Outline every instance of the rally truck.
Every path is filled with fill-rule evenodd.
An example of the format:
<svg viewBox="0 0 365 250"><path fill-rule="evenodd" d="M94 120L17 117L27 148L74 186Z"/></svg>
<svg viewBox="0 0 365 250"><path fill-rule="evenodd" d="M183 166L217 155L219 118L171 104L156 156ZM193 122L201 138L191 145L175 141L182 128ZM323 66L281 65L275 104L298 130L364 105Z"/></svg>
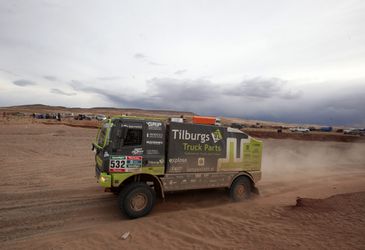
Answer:
<svg viewBox="0 0 365 250"><path fill-rule="evenodd" d="M121 210L128 218L136 218L145 216L152 210L157 197L164 199L166 192L200 189L221 188L227 188L232 201L241 201L249 198L251 193L258 189L254 186L261 178L262 142L251 137L238 129L215 125L178 122L165 122L158 120L146 119L124 116L104 120L98 131L96 139L92 144L95 151L96 175L98 182L106 190L118 195L118 203Z"/></svg>

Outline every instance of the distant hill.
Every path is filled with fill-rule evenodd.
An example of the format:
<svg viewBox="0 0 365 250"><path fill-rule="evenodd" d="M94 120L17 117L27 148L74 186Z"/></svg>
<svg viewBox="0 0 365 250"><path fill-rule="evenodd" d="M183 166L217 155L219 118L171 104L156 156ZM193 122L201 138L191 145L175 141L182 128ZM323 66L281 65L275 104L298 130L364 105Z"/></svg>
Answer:
<svg viewBox="0 0 365 250"><path fill-rule="evenodd" d="M52 106L41 104L31 104L27 105L21 105L15 106L3 107L6 108L12 108L17 109L21 108L28 109L67 109L66 107L60 106Z"/></svg>
<svg viewBox="0 0 365 250"><path fill-rule="evenodd" d="M75 107L53 106L41 104L30 104L28 105L23 105L4 107L0 107L1 110L5 111L9 110L10 111L14 111L34 113L45 112L62 112L85 113L103 113L116 115L118 114L139 115L143 114L160 115L167 116L171 115L178 116L182 115L187 116L193 116L197 114L187 111L163 110L152 110L133 108L127 108L105 107L97 107L87 108Z"/></svg>

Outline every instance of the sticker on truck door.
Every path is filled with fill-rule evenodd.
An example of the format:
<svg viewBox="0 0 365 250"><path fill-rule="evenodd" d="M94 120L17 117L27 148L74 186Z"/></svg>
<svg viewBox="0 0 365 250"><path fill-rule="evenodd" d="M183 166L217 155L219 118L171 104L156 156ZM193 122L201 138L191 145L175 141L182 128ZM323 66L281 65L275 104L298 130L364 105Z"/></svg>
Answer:
<svg viewBox="0 0 365 250"><path fill-rule="evenodd" d="M113 173L122 172L140 172L142 169L142 156L111 156L109 164L109 172Z"/></svg>

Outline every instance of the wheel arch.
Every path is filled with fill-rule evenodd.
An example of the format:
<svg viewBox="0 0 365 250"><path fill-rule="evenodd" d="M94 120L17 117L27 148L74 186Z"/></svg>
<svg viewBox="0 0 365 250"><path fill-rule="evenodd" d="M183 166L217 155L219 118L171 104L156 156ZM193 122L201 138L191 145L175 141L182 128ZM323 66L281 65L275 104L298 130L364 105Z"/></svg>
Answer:
<svg viewBox="0 0 365 250"><path fill-rule="evenodd" d="M239 173L235 175L232 179L229 184L229 188L230 188L235 180L240 177L244 177L243 176L248 178L249 179L251 184L251 188L252 192L258 194L258 190L255 186L255 182L253 177L250 173L246 172L239 172Z"/></svg>
<svg viewBox="0 0 365 250"><path fill-rule="evenodd" d="M139 173L141 174L136 174L129 177L122 182L119 186L120 189L123 189L122 188L130 183L135 182L153 182L153 185L157 196L163 199L164 199L164 191L162 182L158 176L153 175L145 173Z"/></svg>

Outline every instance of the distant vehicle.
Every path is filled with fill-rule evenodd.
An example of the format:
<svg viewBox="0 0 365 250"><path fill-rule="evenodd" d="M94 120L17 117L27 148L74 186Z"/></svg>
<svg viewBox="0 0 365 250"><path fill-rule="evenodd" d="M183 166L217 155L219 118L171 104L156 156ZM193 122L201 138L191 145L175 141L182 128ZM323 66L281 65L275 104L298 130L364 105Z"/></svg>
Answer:
<svg viewBox="0 0 365 250"><path fill-rule="evenodd" d="M99 114L95 116L96 120L97 120L101 121L106 119L106 116L102 114Z"/></svg>
<svg viewBox="0 0 365 250"><path fill-rule="evenodd" d="M91 120L96 119L95 115L89 114L87 115L86 116L86 120Z"/></svg>
<svg viewBox="0 0 365 250"><path fill-rule="evenodd" d="M365 129L357 128L352 128L344 130L344 134L354 135L365 136Z"/></svg>
<svg viewBox="0 0 365 250"><path fill-rule="evenodd" d="M299 127L295 127L297 128L290 128L289 130L292 132L296 132L307 133L311 131L307 128Z"/></svg>
<svg viewBox="0 0 365 250"><path fill-rule="evenodd" d="M40 114L36 113L35 115L34 113L34 118L39 119L45 119L46 115L44 114Z"/></svg>
<svg viewBox="0 0 365 250"><path fill-rule="evenodd" d="M249 126L252 128L263 128L263 127L260 123L256 123L256 124Z"/></svg>
<svg viewBox="0 0 365 250"><path fill-rule="evenodd" d="M64 113L63 116L65 118L73 118L74 116L74 114L72 113Z"/></svg>
<svg viewBox="0 0 365 250"><path fill-rule="evenodd" d="M334 129L330 126L326 127L322 127L321 126L320 131L325 132L330 132Z"/></svg>
<svg viewBox="0 0 365 250"><path fill-rule="evenodd" d="M232 123L230 127L240 129L244 128L245 126L239 123Z"/></svg>
<svg viewBox="0 0 365 250"><path fill-rule="evenodd" d="M73 118L76 120L84 120L85 119L85 115L81 114L79 114Z"/></svg>
<svg viewBox="0 0 365 250"><path fill-rule="evenodd" d="M221 126L221 119L219 117L215 117L199 116L193 116L192 119L193 124L197 124L214 125Z"/></svg>
<svg viewBox="0 0 365 250"><path fill-rule="evenodd" d="M84 114L79 114L73 118L76 120L91 120L93 119L89 116Z"/></svg>
<svg viewBox="0 0 365 250"><path fill-rule="evenodd" d="M175 122L182 123L184 122L184 118L180 117L176 118L177 117L173 117L169 118L170 123L171 122Z"/></svg>
<svg viewBox="0 0 365 250"><path fill-rule="evenodd" d="M311 131L315 131L318 130L314 127L309 127L308 129Z"/></svg>

